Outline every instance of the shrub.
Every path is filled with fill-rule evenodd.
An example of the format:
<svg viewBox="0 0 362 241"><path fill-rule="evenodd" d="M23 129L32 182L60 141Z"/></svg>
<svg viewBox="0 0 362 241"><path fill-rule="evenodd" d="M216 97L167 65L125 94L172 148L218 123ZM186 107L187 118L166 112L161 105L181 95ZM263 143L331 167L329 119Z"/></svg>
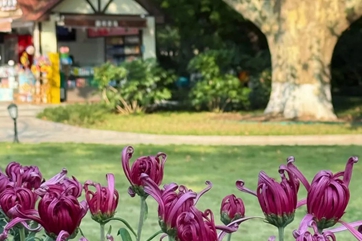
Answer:
<svg viewBox="0 0 362 241"><path fill-rule="evenodd" d="M148 59L146 60L137 60L130 62L125 62L118 66L107 63L95 69L95 76L94 80L99 86L102 93L103 101L108 105L115 109L117 112L125 114L142 112L154 104L171 98L171 91L166 87L176 79L172 72L162 69L154 59ZM110 84L112 81L112 87Z"/></svg>
<svg viewBox="0 0 362 241"><path fill-rule="evenodd" d="M175 76L172 71L165 70L159 66L155 59L140 60L141 59L130 62L125 62L120 66L127 70L127 75L125 81L121 83L119 89L123 98L128 101L137 101L141 106L146 108L153 104L166 100L171 99L171 91L167 88L169 84L175 82Z"/></svg>
<svg viewBox="0 0 362 241"><path fill-rule="evenodd" d="M193 87L190 93L191 103L197 110L206 109L210 111L221 111L239 109L245 109L249 108L249 102L248 97L250 90L242 86L238 78L231 73L231 69L228 69L228 65L231 61L227 54L229 52L222 50L223 51L209 50L193 58L190 62L188 68L190 72L196 72L200 74L201 78Z"/></svg>
<svg viewBox="0 0 362 241"><path fill-rule="evenodd" d="M105 105L101 104L72 104L74 105L69 105L52 108L46 108L42 112L38 114L38 118L49 120L56 122L65 123L73 125L91 125L105 120L105 114L109 113L109 109Z"/></svg>
<svg viewBox="0 0 362 241"><path fill-rule="evenodd" d="M225 76L220 76L210 79L197 82L190 94L191 104L198 110L207 108L207 110L221 112L227 110L236 109L240 107L246 109L249 105L248 97L250 90L247 88L242 88L238 79L231 75L223 75Z"/></svg>

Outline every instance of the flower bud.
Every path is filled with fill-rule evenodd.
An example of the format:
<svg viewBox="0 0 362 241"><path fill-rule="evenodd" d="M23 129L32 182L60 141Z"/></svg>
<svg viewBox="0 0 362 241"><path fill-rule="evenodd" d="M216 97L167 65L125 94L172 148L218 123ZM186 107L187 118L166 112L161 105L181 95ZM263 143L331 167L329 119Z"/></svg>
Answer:
<svg viewBox="0 0 362 241"><path fill-rule="evenodd" d="M329 171L323 170L317 173L310 185L307 196L307 212L314 216L317 226L321 230L334 226L341 218L344 214L350 198L350 192L348 186L351 179L353 164L359 160L355 157L353 157L348 160L345 171L334 174Z"/></svg>
<svg viewBox="0 0 362 241"><path fill-rule="evenodd" d="M164 171L164 165L166 161L167 156L163 153L159 153L155 156L146 156L140 157L133 163L131 169L129 163L134 151L133 147L129 146L124 148L122 152L122 165L125 175L129 181L131 185L128 191L131 197L134 197L136 194L142 197L146 197L149 195L144 192L143 183L141 179L141 175L144 174L148 175L158 186L162 183Z"/></svg>
<svg viewBox="0 0 362 241"><path fill-rule="evenodd" d="M10 218L15 218L16 216L11 211L14 207L18 205L21 211L32 210L35 208L36 201L37 199L37 195L35 194L30 190L26 188L22 187L7 187L0 195L0 206L5 215Z"/></svg>
<svg viewBox="0 0 362 241"><path fill-rule="evenodd" d="M180 214L177 220L177 236L176 240L181 241L217 241L218 239L213 215L211 210L206 210L204 213L198 210L193 206L190 211Z"/></svg>
<svg viewBox="0 0 362 241"><path fill-rule="evenodd" d="M144 183L144 188L145 192L155 199L159 206L158 208L159 224L162 231L172 237L175 238L177 230L177 220L180 215L185 212L189 212L192 207L194 207L201 196L209 190L210 190L212 186L211 182L206 181L207 187L199 193L196 193L189 189L184 186L173 183L165 185L162 191L157 184L149 177L145 174L142 174L142 179Z"/></svg>
<svg viewBox="0 0 362 241"><path fill-rule="evenodd" d="M299 186L297 181L295 181L294 176L285 166L281 166L279 171L282 181L279 183L273 179L268 176L264 172L260 172L259 177L258 186L256 194L260 204L262 211L263 211L267 221L271 224L277 227L285 227L294 220L294 216L297 204L297 195ZM284 174L287 173L288 177Z"/></svg>
<svg viewBox="0 0 362 241"><path fill-rule="evenodd" d="M220 212L221 220L225 225L227 225L233 221L237 219L243 218L245 215L245 207L243 202L241 198L238 198L233 194L227 196L222 200Z"/></svg>
<svg viewBox="0 0 362 241"><path fill-rule="evenodd" d="M113 217L116 211L117 205L118 205L119 195L117 190L115 190L115 182L113 174L107 174L106 177L107 177L108 185L107 187L103 187L98 183L94 183L90 181L87 181L84 186L86 199L92 216L92 219L99 223L103 223L107 220ZM95 192L89 190L89 186L92 186L96 188Z"/></svg>

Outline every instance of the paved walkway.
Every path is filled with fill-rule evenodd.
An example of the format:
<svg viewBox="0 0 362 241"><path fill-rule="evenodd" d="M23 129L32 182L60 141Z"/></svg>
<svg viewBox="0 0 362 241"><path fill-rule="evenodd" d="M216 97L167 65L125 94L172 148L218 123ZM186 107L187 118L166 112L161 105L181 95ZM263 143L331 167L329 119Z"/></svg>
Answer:
<svg viewBox="0 0 362 241"><path fill-rule="evenodd" d="M78 143L90 143L118 145L139 144L154 144L158 145L177 144L204 145L362 145L362 135L332 135L310 136L181 136L161 135L145 134L127 133L112 131L93 130L56 123L44 121L30 117L25 118L20 118L18 122L19 138L22 143L40 143L44 142L61 143L71 142ZM8 118L0 118L0 142L11 142L13 137L13 122Z"/></svg>

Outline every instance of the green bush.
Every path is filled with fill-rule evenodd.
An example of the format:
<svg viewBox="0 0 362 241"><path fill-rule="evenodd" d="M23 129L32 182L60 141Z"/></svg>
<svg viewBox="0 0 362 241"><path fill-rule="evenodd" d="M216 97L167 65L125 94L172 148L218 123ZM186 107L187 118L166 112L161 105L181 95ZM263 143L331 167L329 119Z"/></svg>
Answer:
<svg viewBox="0 0 362 241"><path fill-rule="evenodd" d="M118 66L107 63L95 69L95 76L94 80L98 85L102 94L102 98L105 103L121 113L136 113L145 110L154 104L171 98L171 92L167 86L175 81L175 76L172 72L165 70L153 59L141 60L142 59L129 62L125 62ZM114 81L115 85L109 86L110 81Z"/></svg>
<svg viewBox="0 0 362 241"><path fill-rule="evenodd" d="M193 87L189 95L192 106L199 110L204 109L211 111L220 111L240 109L248 109L250 105L248 98L250 91L248 88L243 87L238 78L234 75L229 73L230 71L228 67L232 60L228 56L228 51L222 51L210 50L196 56L190 62L188 68L191 73L193 72L200 73L202 77Z"/></svg>
<svg viewBox="0 0 362 241"><path fill-rule="evenodd" d="M144 60L141 59L130 62L126 62L122 63L121 67L125 68L127 72L126 80L121 84L119 89L123 98L128 101L136 101L142 106L147 108L151 105L159 102L163 100L167 100L171 98L171 91L167 88L169 84L174 83L176 78L172 71L165 70L161 68L155 59L148 59Z"/></svg>
<svg viewBox="0 0 362 241"><path fill-rule="evenodd" d="M101 104L74 104L72 105L61 106L53 108L45 108L42 112L38 114L38 118L44 119L52 121L57 122L74 125L91 125L100 122L104 121L107 113L109 113L109 109L105 106Z"/></svg>
<svg viewBox="0 0 362 241"><path fill-rule="evenodd" d="M94 68L94 81L103 91L108 86L110 81L115 80L115 81L119 81L125 78L127 74L127 70L125 68L114 65L110 62L106 62L106 63L100 66Z"/></svg>
<svg viewBox="0 0 362 241"><path fill-rule="evenodd" d="M214 78L197 82L193 89L191 91L190 96L192 105L198 110L205 109L212 111L222 112L226 110L243 109L247 109L249 106L248 96L250 91L248 88L242 88L238 79L231 75L223 75L225 76L214 77Z"/></svg>

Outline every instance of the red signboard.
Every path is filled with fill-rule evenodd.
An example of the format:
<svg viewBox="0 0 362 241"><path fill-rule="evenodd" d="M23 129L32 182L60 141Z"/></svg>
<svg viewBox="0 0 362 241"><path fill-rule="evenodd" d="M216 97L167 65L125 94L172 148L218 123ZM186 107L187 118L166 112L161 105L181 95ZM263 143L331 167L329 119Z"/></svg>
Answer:
<svg viewBox="0 0 362 241"><path fill-rule="evenodd" d="M101 37L116 36L135 35L139 34L139 31L141 31L137 28L124 28L121 27L117 28L92 28L88 29L88 37Z"/></svg>

